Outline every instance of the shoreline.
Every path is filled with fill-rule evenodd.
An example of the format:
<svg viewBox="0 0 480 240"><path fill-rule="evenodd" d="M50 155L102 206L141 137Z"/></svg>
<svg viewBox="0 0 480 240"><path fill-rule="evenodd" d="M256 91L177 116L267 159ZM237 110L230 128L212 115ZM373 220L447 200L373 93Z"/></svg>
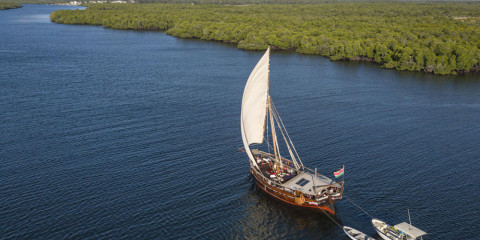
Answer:
<svg viewBox="0 0 480 240"><path fill-rule="evenodd" d="M24 6L18 3L4 2L0 2L0 10L4 10L15 9L21 8Z"/></svg>
<svg viewBox="0 0 480 240"><path fill-rule="evenodd" d="M433 7L416 3L409 4L392 18L388 9L372 17L363 15L388 7L384 4L355 3L355 4L295 5L252 5L242 6L171 4L93 4L81 11L73 10L61 10L53 12L50 17L52 22L63 24L95 25L113 29L151 31L163 31L169 35L182 38L197 39L235 44L238 48L246 50L265 50L269 45L274 50L292 51L302 54L325 56L334 61L359 61L374 62L384 68L405 71L421 71L438 75L447 75L466 74L472 72L480 72L480 41L476 36L480 34L479 22L460 21L450 16L428 20L430 16L414 17L402 17L412 11L414 7L423 7L420 12ZM468 9L453 10L449 15L457 16ZM459 3L451 3L458 8L471 8L472 6ZM333 10L345 11L340 18ZM351 17L353 20L344 20L343 15ZM320 13L332 16L317 16ZM480 4L473 5L480 10ZM443 9L444 5L439 5L438 9ZM380 23L371 24L375 20ZM394 5L391 9L400 7Z"/></svg>

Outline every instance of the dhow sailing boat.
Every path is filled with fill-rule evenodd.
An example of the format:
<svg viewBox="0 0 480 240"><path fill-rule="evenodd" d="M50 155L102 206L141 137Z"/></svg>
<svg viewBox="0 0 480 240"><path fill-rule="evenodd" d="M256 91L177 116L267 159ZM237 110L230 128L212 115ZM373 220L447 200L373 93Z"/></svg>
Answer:
<svg viewBox="0 0 480 240"><path fill-rule="evenodd" d="M269 93L269 67L270 47L254 68L249 77L244 90L241 109L241 130L244 149L249 158L250 170L254 177L259 188L268 194L286 203L306 209L327 213L334 215L335 211L333 204L342 198L344 181L337 182L304 166L286 130ZM278 142L277 129L278 129L291 159L282 156ZM261 144L265 141L268 147L267 152L257 149L251 149L250 144ZM335 175L343 175L343 167Z"/></svg>

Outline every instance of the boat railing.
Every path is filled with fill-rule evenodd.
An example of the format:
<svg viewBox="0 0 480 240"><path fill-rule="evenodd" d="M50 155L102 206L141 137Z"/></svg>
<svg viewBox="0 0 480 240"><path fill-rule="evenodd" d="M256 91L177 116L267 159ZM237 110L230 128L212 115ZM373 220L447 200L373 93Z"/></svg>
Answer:
<svg viewBox="0 0 480 240"><path fill-rule="evenodd" d="M281 159L282 163L291 167L294 168L294 164L291 160L284 157L281 157ZM276 158L275 157L273 154L269 153L257 149L253 149L257 151L258 151L259 154L263 156L266 156L272 159ZM315 171L309 168L302 165L302 170L308 172L315 174ZM241 149L242 151L244 150L242 149Z"/></svg>
<svg viewBox="0 0 480 240"><path fill-rule="evenodd" d="M257 171L259 170L254 169L254 171L258 172L258 176L262 178L264 182L279 189L283 191L289 192L293 192L293 190L283 187L281 182L277 180L270 179L265 176L259 172ZM333 200L337 200L342 199L343 193L343 188L344 180L343 180L339 182L332 182L334 183L328 185L316 186L317 187L327 188L330 187L338 188L339 186L337 185L341 184L341 191L331 195L330 197L327 197L327 199L330 198ZM264 152L257 149L254 149L256 153L254 154L260 154L262 158L263 157L266 157L272 159L274 158L274 155L269 153ZM292 168L294 168L293 163L292 161L283 157L281 158L282 162ZM312 174L318 174L313 170L302 166L304 171L306 172L310 172ZM240 151L246 151L242 148L239 148ZM320 198L320 202L324 199ZM316 201L319 201L318 197Z"/></svg>
<svg viewBox="0 0 480 240"><path fill-rule="evenodd" d="M259 154L263 157L265 157L265 156L271 159L274 159L275 157L273 154L262 151L258 149L252 149L252 152ZM294 168L294 166L293 161L292 161L289 159L282 157L281 156L282 163L292 168ZM301 168L304 171L308 173L316 174L320 174L318 172L302 165ZM343 185L343 180L341 181L330 184L333 186L333 185L342 183ZM244 148L239 148L239 150L245 152Z"/></svg>
<svg viewBox="0 0 480 240"><path fill-rule="evenodd" d="M282 163L283 163L293 168L294 168L294 166L293 161L290 160L286 158L282 157L281 156ZM263 151L257 149L253 149L255 150L260 154L263 156L268 156L268 157L273 159L274 157L274 155L270 153L267 153ZM302 165L302 167L301 167L303 171L313 174L320 174L314 170L311 169ZM336 183L340 183L344 181L339 181L341 182L336 182ZM240 149L241 151L245 151L241 148ZM335 183L334 184L331 185L334 185Z"/></svg>
<svg viewBox="0 0 480 240"><path fill-rule="evenodd" d="M294 194L294 190L286 188L283 186L282 186L280 182L273 180L269 179L259 172L258 171L257 169L252 170L258 173L256 175L260 177L265 183L270 185L271 186L275 187L280 190L290 193ZM318 198L313 195L312 194L312 198L309 197L309 199L314 200L314 202L306 201L308 204L312 204L317 205L322 203L328 201L329 197L323 198ZM334 197L332 199L334 200L339 199Z"/></svg>

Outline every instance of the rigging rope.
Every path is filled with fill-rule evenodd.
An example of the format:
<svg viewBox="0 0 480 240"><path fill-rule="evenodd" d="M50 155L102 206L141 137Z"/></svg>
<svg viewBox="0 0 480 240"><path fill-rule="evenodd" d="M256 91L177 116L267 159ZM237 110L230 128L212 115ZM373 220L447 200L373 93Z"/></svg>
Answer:
<svg viewBox="0 0 480 240"><path fill-rule="evenodd" d="M371 215L366 211L354 202L349 198L347 196L343 195L343 197L347 198L347 200L348 200L357 207L373 219L374 217Z"/></svg>
<svg viewBox="0 0 480 240"><path fill-rule="evenodd" d="M285 143L291 156L291 157L296 169L300 169L300 168L291 149L289 144L281 127L279 119L281 117L278 114L278 112L274 112L274 114L273 115L277 125L279 126L279 129L281 133ZM286 132L286 129L285 130Z"/></svg>
<svg viewBox="0 0 480 240"><path fill-rule="evenodd" d="M299 161L301 166L303 167L303 162L302 162L300 157L293 143L283 122L281 118L275 105L274 104L272 100L271 102L272 108L275 114L273 115L277 117L278 117L279 121L281 124L281 125L277 123L278 124L283 136L283 132L281 129L283 128L285 131L287 137Z"/></svg>
<svg viewBox="0 0 480 240"><path fill-rule="evenodd" d="M303 167L303 164L297 151L293 144L293 143L288 133L280 116L276 107L273 103L273 101L271 101L272 111L273 109L273 114L274 119L279 127L281 133L284 138L284 139L287 144L287 147L289 147L288 145L290 145L293 149L299 161L301 166ZM371 215L352 200L351 199L344 195L342 196L345 197L345 198L362 211L373 219L374 217ZM331 220L343 230L343 226L338 223L338 222L322 209L320 208L324 214L328 216ZM267 126L267 142L269 153L270 151L269 137L268 130L268 124L266 124ZM285 135L287 136L288 140L289 140L290 144L286 141ZM285 134L284 134L283 130L285 130ZM267 121L268 119L268 114L267 116Z"/></svg>

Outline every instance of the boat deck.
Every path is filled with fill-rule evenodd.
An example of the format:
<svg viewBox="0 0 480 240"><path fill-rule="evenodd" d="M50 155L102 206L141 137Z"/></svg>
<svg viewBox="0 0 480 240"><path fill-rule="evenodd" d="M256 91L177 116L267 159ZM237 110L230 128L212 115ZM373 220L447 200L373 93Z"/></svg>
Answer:
<svg viewBox="0 0 480 240"><path fill-rule="evenodd" d="M298 173L292 166L284 165L282 170L280 174L275 174L274 164L272 159L262 156L256 156L258 166L262 174L265 178L277 183L288 189L297 190L304 193L304 194L315 195L323 191L330 191L330 194L336 194L335 190L338 190L341 186L333 180L323 175L319 174L315 174L308 172L302 172Z"/></svg>
<svg viewBox="0 0 480 240"><path fill-rule="evenodd" d="M293 178L283 184L283 186L290 189L294 189L302 192L306 194L318 194L317 192L322 190L329 191L333 194L333 189L342 187L337 183L331 179L323 175L319 174L316 175L311 173L304 172L304 173L299 174Z"/></svg>
<svg viewBox="0 0 480 240"><path fill-rule="evenodd" d="M275 170L273 169L274 165L271 159L267 158L263 158L259 161L257 161L260 170L264 177L278 183L284 183L291 179L295 177L297 173L294 169L284 166L284 169L282 169L282 173L278 175L275 174Z"/></svg>

